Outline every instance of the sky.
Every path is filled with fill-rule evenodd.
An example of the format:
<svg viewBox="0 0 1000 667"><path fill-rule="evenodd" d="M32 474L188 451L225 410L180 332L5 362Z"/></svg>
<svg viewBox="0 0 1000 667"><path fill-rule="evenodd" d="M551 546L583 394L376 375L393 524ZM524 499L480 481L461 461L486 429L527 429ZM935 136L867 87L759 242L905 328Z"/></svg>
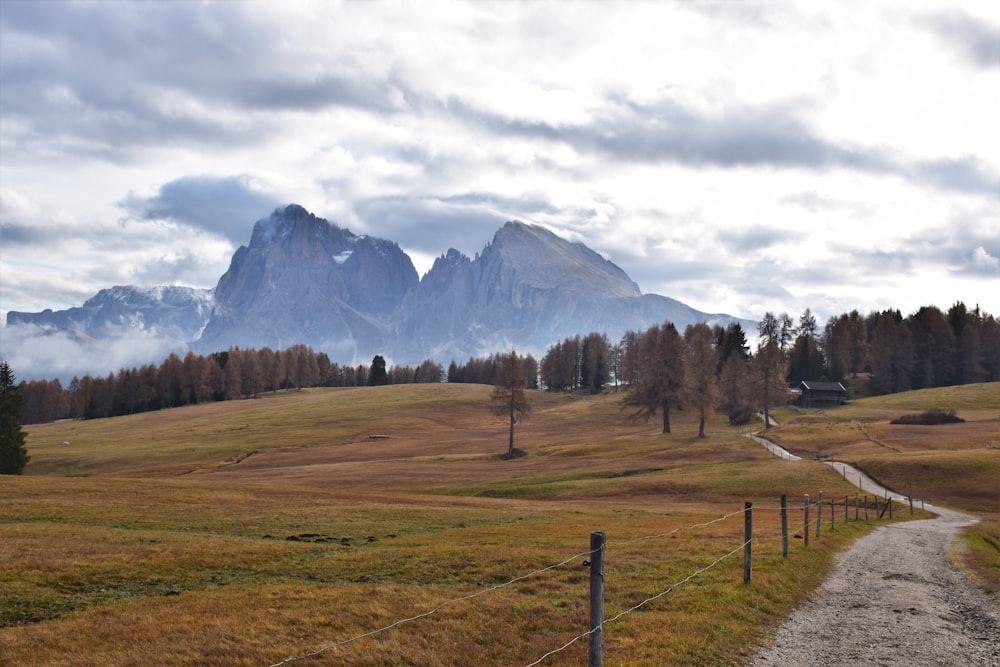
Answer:
<svg viewBox="0 0 1000 667"><path fill-rule="evenodd" d="M993 2L752 2L188 2L1 0L0 5L0 313L76 307L102 288L124 284L214 287L238 246L248 244L253 224L279 206L296 203L344 228L398 242L422 274L451 247L474 257L508 219L538 224L597 251L626 271L644 292L674 297L700 310L757 319L766 311L797 316L809 307L822 324L842 312L899 308L904 316L927 304L947 308L958 300L1000 316L1000 4Z"/></svg>

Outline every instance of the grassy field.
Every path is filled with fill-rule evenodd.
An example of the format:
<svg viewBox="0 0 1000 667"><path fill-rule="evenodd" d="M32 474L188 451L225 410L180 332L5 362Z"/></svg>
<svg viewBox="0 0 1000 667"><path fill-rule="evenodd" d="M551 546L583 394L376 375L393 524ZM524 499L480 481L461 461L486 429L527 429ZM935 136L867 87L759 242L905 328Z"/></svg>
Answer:
<svg viewBox="0 0 1000 667"><path fill-rule="evenodd" d="M587 630L589 538L596 529L607 532L606 619L605 665L745 664L767 632L833 568L837 554L872 526L852 520L803 545L801 505L793 508L789 559L781 558L778 499L823 491L829 497L853 496L855 488L818 461L782 462L716 417L701 441L693 414L673 414L674 435L662 436L655 424L628 424L617 396L581 397L536 393L534 415L517 432L517 444L529 456L505 462L506 427L487 412L488 386L419 385L282 392L253 400L198 406L115 419L41 425L28 428L31 460L24 476L0 478L0 665L269 665L331 647L295 665L528 665ZM887 444L849 450L888 483L910 479L935 500L997 518L996 488L977 483L967 494L949 478L984 468L997 479L1000 462L985 445L1000 428L1000 384L978 393L941 394L977 429L947 434L947 447L932 433L911 449L908 438L884 429L890 414L921 409L924 395L864 400L825 415L785 415L775 439L798 440L804 450L856 444L839 427L857 422ZM996 529L982 523L964 551L986 581L996 564ZM743 501L754 502L754 580L742 584ZM586 662L585 637L539 664L576 665ZM434 610L430 614L370 636L364 634Z"/></svg>

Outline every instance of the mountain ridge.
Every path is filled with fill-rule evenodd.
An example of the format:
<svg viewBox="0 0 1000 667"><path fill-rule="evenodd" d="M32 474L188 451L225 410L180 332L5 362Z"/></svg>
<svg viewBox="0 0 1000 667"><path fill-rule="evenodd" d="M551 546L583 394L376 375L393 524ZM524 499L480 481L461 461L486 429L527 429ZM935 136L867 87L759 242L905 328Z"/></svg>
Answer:
<svg viewBox="0 0 1000 667"><path fill-rule="evenodd" d="M491 354L511 347L540 357L556 341L597 330L617 341L628 330L639 331L669 319L680 329L694 322L725 325L736 320L747 329L756 323L728 315L703 313L671 297L643 293L625 271L584 244L565 240L546 228L517 221L507 221L473 259L453 248L440 255L423 277L419 277L408 255L394 241L353 233L292 203L255 222L248 245L238 248L214 289L117 287L101 291L80 308L38 313L9 312L8 327L34 325L49 332L76 330L95 338L114 335L114 325L145 332L172 323L169 351L208 353L233 347L282 348L304 343L343 363L366 363L378 353L395 363L417 364L428 358L441 362Z"/></svg>

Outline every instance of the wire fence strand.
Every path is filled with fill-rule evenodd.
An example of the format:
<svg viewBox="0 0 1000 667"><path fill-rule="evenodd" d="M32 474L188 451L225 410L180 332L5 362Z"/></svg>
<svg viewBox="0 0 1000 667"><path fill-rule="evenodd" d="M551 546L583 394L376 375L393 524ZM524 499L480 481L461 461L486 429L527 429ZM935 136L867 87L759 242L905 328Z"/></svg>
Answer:
<svg viewBox="0 0 1000 667"><path fill-rule="evenodd" d="M368 637L390 630L403 624L411 622L433 615L446 606L460 602L467 601L514 584L545 572L562 567L576 560L590 556L591 552L589 550L570 557L558 563L544 567L496 585L471 594L448 600L425 612L406 618L398 620L388 625L379 628L323 647L314 651L297 656L287 658L269 667L277 667L320 655L325 652L353 642Z"/></svg>
<svg viewBox="0 0 1000 667"><path fill-rule="evenodd" d="M622 541L608 542L606 546L621 546L635 543L643 541L665 538L683 531L693 530L697 528L704 527L723 521L734 516L740 515L746 512L748 508L741 509L708 521L674 529L660 534L645 536Z"/></svg>
<svg viewBox="0 0 1000 667"><path fill-rule="evenodd" d="M365 638L385 632L401 625L419 620L431 616L447 606L460 602L467 601L566 565L576 560L589 557L592 553L588 550L571 556L560 562L533 571L488 588L442 602L430 610L402 619L381 627L322 647L313 651L286 658L269 666L278 667L318 656L326 652ZM627 540L606 543L606 547L627 545L649 540L665 538L678 533L712 525L746 512L749 508L743 508L711 520L673 529L664 533L644 536ZM674 588L700 573L705 571L736 551L743 548L743 544L738 548L705 568L699 570L660 594L641 603L630 612L648 602L668 593ZM587 636L592 633L588 631L571 640L567 644L544 656L531 665L536 665L545 658L566 648L579 639Z"/></svg>
<svg viewBox="0 0 1000 667"><path fill-rule="evenodd" d="M750 540L717 559L710 564L691 573L683 579L676 582L662 592L648 598L610 618L603 619L600 627L616 621L624 616L637 610L647 604L663 597L700 574L710 569L729 557L743 550L746 545L753 540ZM597 629L593 628L576 636L557 649L550 651L525 667L535 667L548 658L566 649L576 642L593 634Z"/></svg>

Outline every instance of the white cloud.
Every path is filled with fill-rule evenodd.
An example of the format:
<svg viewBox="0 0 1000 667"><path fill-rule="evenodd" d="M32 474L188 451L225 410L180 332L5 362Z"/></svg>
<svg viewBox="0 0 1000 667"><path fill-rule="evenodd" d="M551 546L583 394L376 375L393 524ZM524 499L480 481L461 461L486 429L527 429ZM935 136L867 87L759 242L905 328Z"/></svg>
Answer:
<svg viewBox="0 0 1000 667"><path fill-rule="evenodd" d="M294 202L353 231L396 239L422 271L450 246L476 253L508 217L537 222L590 246L627 270L645 292L663 293L703 310L753 316L770 309L798 313L808 306L822 318L846 310L977 301L991 313L998 309L1000 142L994 118L1000 115L1000 67L991 60L990 37L1000 21L992 2L969 2L954 11L933 3L522 3L215 3L114 4L65 2L57 13L36 2L0 2L0 139L1 311L72 306L112 282L167 281L210 288L225 270L234 246L248 241L252 223L278 204Z"/></svg>

